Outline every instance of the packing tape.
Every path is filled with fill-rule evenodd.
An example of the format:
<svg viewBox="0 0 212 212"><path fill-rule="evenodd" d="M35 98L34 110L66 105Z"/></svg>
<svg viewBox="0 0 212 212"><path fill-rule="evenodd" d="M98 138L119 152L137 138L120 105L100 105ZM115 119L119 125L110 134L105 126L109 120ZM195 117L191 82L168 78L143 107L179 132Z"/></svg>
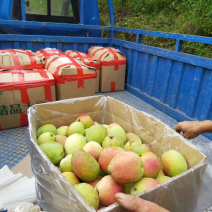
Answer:
<svg viewBox="0 0 212 212"><path fill-rule="evenodd" d="M92 56L94 56L98 51L106 49L107 51L102 54L99 59L101 63L102 66L114 66L114 70L117 71L119 70L119 66L121 65L125 65L126 64L126 60L119 60L118 55L117 57L117 53L121 53L120 52L116 50L112 50L111 48L103 47L99 49L97 49L97 50L93 52ZM105 55L109 53L109 52L112 53L113 57L114 55L114 60L112 61L102 61L102 59Z"/></svg>
<svg viewBox="0 0 212 212"><path fill-rule="evenodd" d="M46 58L48 58L55 55L61 55L66 56L65 53L64 53L61 51L57 49L52 49L44 50L46 49L42 49L38 51L42 54L44 54L42 55ZM38 56L40 58L43 56Z"/></svg>
<svg viewBox="0 0 212 212"><path fill-rule="evenodd" d="M116 86L115 82L111 82L111 92L115 91L115 84Z"/></svg>
<svg viewBox="0 0 212 212"><path fill-rule="evenodd" d="M0 50L0 53L5 53L10 52L14 62L14 66L5 66L1 68L8 69L16 69L20 70L25 69L43 69L43 64L38 64L36 60L35 59L35 55L31 52L27 52L23 50L6 49L4 50ZM23 54L28 55L31 62L31 64L29 65L21 65L17 54L15 53L19 53Z"/></svg>
<svg viewBox="0 0 212 212"><path fill-rule="evenodd" d="M76 59L80 58L82 62L91 67L95 68L97 70L95 71L100 71L100 63L96 64L91 56L86 54L86 56L81 55L80 52L74 51L70 52L67 54L67 57L71 57L75 59ZM74 52L74 53L78 54L74 56L72 56L68 55ZM89 63L86 62L85 59L88 59L89 61Z"/></svg>
<svg viewBox="0 0 212 212"><path fill-rule="evenodd" d="M54 74L53 75L56 80L57 83L61 84L65 84L65 81L78 81L78 88L83 87L84 89L84 81L85 79L89 79L96 78L97 76L97 74L83 74L83 69L81 65L74 59L66 56L71 61L70 63L66 63L61 65L57 67ZM77 69L77 75L70 75L62 76L58 74L61 68L68 66L69 65L74 65ZM47 67L47 69L49 68L52 63L62 57L55 57L55 58L51 60Z"/></svg>

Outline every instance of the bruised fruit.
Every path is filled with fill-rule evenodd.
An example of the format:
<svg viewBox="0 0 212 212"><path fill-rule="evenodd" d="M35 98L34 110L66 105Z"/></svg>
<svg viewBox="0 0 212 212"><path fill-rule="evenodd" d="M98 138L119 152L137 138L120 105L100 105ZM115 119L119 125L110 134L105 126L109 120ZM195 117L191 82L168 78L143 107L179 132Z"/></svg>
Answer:
<svg viewBox="0 0 212 212"><path fill-rule="evenodd" d="M123 128L119 126L115 126L111 128L110 128L108 132L108 136L117 136L121 138L124 144L126 143L126 134Z"/></svg>
<svg viewBox="0 0 212 212"><path fill-rule="evenodd" d="M85 130L85 134L87 142L94 141L100 144L101 145L103 140L104 140L107 135L107 130L104 126L97 124L99 125L94 125L90 127L91 128Z"/></svg>
<svg viewBox="0 0 212 212"><path fill-rule="evenodd" d="M65 146L65 144L67 137L62 135L57 135L55 136L56 138L55 142L60 143L64 148Z"/></svg>
<svg viewBox="0 0 212 212"><path fill-rule="evenodd" d="M43 152L44 152L51 162L55 165L59 164L62 159L63 159L64 155L64 149L62 145L58 143L54 142L47 142L42 144L41 143L40 147Z"/></svg>
<svg viewBox="0 0 212 212"><path fill-rule="evenodd" d="M117 200L115 196L115 194L120 192L124 193L124 186L114 181L112 177L108 175L108 176L103 177L102 180L100 180L96 186L96 189L99 195L100 203L103 206L108 206L112 204L117 202Z"/></svg>
<svg viewBox="0 0 212 212"><path fill-rule="evenodd" d="M142 142L141 140L136 134L132 133L126 133L126 140L127 142L131 141L135 141L143 143Z"/></svg>
<svg viewBox="0 0 212 212"><path fill-rule="evenodd" d="M127 141L124 147L125 151L133 151L134 148L137 147L141 146L143 144L139 141L129 141L128 143Z"/></svg>
<svg viewBox="0 0 212 212"><path fill-rule="evenodd" d="M108 136L103 140L102 145L102 147L105 148L112 146L120 147L124 149L124 145L123 141L120 137L116 136Z"/></svg>
<svg viewBox="0 0 212 212"><path fill-rule="evenodd" d="M54 142L56 139L55 135L53 133L47 132L42 134L38 137L37 141L38 145L41 145L42 143L49 142Z"/></svg>
<svg viewBox="0 0 212 212"><path fill-rule="evenodd" d="M61 126L63 127L59 127L57 130L57 135L61 135L66 136L67 134L66 135L68 127L69 126Z"/></svg>
<svg viewBox="0 0 212 212"><path fill-rule="evenodd" d="M76 133L79 134L85 135L84 134L85 129L84 131L84 125L80 122L72 122L74 123L70 124L67 130L67 136L69 136Z"/></svg>
<svg viewBox="0 0 212 212"><path fill-rule="evenodd" d="M86 141L86 140L84 136L80 134L74 134L70 136L66 139L65 146L65 150L67 154L71 154L75 151L79 149L83 149L84 145L85 147Z"/></svg>
<svg viewBox="0 0 212 212"><path fill-rule="evenodd" d="M84 126L85 130L86 129L92 126L93 122L90 116L88 115L81 115L81 116L77 118L75 122L81 122Z"/></svg>
<svg viewBox="0 0 212 212"><path fill-rule="evenodd" d="M84 182L90 185L94 188L95 188L97 184L102 178L102 176L98 176L96 180L89 182Z"/></svg>
<svg viewBox="0 0 212 212"><path fill-rule="evenodd" d="M72 172L63 172L62 174L69 183L74 186L75 184L79 184L80 182L76 175Z"/></svg>
<svg viewBox="0 0 212 212"><path fill-rule="evenodd" d="M171 178L167 176L161 176L163 175L159 176L155 179L160 183L161 183Z"/></svg>
<svg viewBox="0 0 212 212"><path fill-rule="evenodd" d="M81 183L74 186L74 187L77 191L79 194L83 196L90 206L94 207L95 210L98 210L99 206L99 199L97 191L90 185L86 183Z"/></svg>
<svg viewBox="0 0 212 212"><path fill-rule="evenodd" d="M72 155L70 155L72 154L68 155L64 158L61 160L60 165L60 169L61 173L66 172L73 172L72 166L71 163Z"/></svg>
<svg viewBox="0 0 212 212"><path fill-rule="evenodd" d="M83 150L78 150L74 152L72 156L72 167L74 172L81 180L89 182L94 181L98 177L100 172L100 168L98 162L88 153Z"/></svg>
<svg viewBox="0 0 212 212"><path fill-rule="evenodd" d="M144 191L154 187L158 185L160 183L154 179L150 178L141 178L138 182L134 183L132 187L131 186L130 194L133 195L137 195Z"/></svg>
<svg viewBox="0 0 212 212"><path fill-rule="evenodd" d="M46 132L49 132L55 134L53 135L57 135L57 130L55 126L51 124L47 124L42 126L38 129L37 133L37 137L38 137L42 134Z"/></svg>
<svg viewBox="0 0 212 212"><path fill-rule="evenodd" d="M141 156L142 162L143 160L143 164L144 172L143 177L156 178L161 169L161 162L159 158L155 155L151 155L145 154Z"/></svg>
<svg viewBox="0 0 212 212"><path fill-rule="evenodd" d="M134 147L132 151L134 152L140 156L143 154L147 152L152 152L153 153L152 149L147 145L145 144L141 144L140 146Z"/></svg>
<svg viewBox="0 0 212 212"><path fill-rule="evenodd" d="M184 157L178 152L174 150L169 150L163 154L161 158L162 168L165 174L170 177L173 177L182 173L188 170L188 166L186 161Z"/></svg>
<svg viewBox="0 0 212 212"><path fill-rule="evenodd" d="M124 152L124 150L122 148L118 147L108 147L104 149L103 150L100 154L99 160L98 161L100 166L104 173L108 173L108 166L110 162L113 158L113 157L122 152Z"/></svg>
<svg viewBox="0 0 212 212"><path fill-rule="evenodd" d="M83 150L87 152L92 156L98 161L99 157L100 154L103 149L99 143L92 141L88 142L83 148Z"/></svg>
<svg viewBox="0 0 212 212"><path fill-rule="evenodd" d="M124 152L116 155L111 161L108 167L108 171L116 182L123 184L127 184L135 182L139 180L143 175L144 171L143 167L143 163L141 159L136 153L132 152Z"/></svg>

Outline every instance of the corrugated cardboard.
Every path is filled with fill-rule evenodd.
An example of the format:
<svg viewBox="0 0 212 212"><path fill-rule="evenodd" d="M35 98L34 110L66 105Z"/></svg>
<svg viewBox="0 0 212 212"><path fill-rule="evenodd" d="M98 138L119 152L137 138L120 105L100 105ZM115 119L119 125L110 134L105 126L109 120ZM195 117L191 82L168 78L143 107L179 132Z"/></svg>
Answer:
<svg viewBox="0 0 212 212"><path fill-rule="evenodd" d="M207 163L205 162L206 156L193 148L193 146L180 135L163 123L152 116L143 112L137 110L110 97L96 96L94 97L80 98L55 102L47 104L33 106L28 110L29 122L30 140L26 140L32 159L33 174L35 173L38 200L39 204L45 211L64 212L69 212L70 208L74 211L85 211L94 212L95 210L90 207L69 183L65 180L57 169L49 160L39 147L36 142L37 137L36 132L39 127L45 124L50 123L58 126L68 125L76 120L77 117L83 114L89 114L93 120L103 124L118 123L124 128L126 132L132 132L137 134L144 143L148 144L159 157L165 152L171 149L175 149L184 156L189 166L189 170L155 187L144 192L139 195L142 198L156 203L172 212L193 212L196 206L199 188L201 185ZM118 204L114 204L100 211L107 212L127 212L128 210L121 208Z"/></svg>
<svg viewBox="0 0 212 212"><path fill-rule="evenodd" d="M63 52L57 49L53 48L44 48L46 49L42 49L40 50L35 52L35 56L36 54L43 62L44 60L44 65L45 63L45 59L46 59L52 56L58 56L65 55Z"/></svg>
<svg viewBox="0 0 212 212"><path fill-rule="evenodd" d="M28 178L32 178L34 176L31 168L31 158L29 154L25 157L25 158L14 167L10 170L15 174L16 174L20 173L24 175L22 176L27 176Z"/></svg>
<svg viewBox="0 0 212 212"><path fill-rule="evenodd" d="M99 47L91 47L88 53L95 59L99 60L101 64L100 88L101 93L102 92L107 92L124 90L125 84L126 63L126 58L124 54L123 54L118 50L113 48Z"/></svg>
<svg viewBox="0 0 212 212"><path fill-rule="evenodd" d="M57 100L59 100L79 97L90 96L95 95L96 83L95 85L96 81L97 74L95 69L87 66L85 64L81 63L73 58L69 58L65 56L52 56L54 57L47 58L45 65L45 66L50 73L52 73L56 81L57 86L56 87L56 92ZM81 76L80 74L81 71Z"/></svg>
<svg viewBox="0 0 212 212"><path fill-rule="evenodd" d="M14 70L8 71L0 70L0 129L7 129L9 128L26 126L28 125L27 114L27 110L31 105L53 101L55 101L55 81L53 77L50 73L43 69L39 70Z"/></svg>
<svg viewBox="0 0 212 212"><path fill-rule="evenodd" d="M0 50L0 68L9 69L40 69L44 67L40 58L30 51L29 50L11 49L7 49L3 50Z"/></svg>
<svg viewBox="0 0 212 212"><path fill-rule="evenodd" d="M65 53L66 55L74 58L80 61L90 67L92 67L96 69L97 76L96 81L96 92L97 92L101 91L99 89L100 73L101 75L100 70L100 61L95 59L89 55L84 53L72 50L67 50Z"/></svg>

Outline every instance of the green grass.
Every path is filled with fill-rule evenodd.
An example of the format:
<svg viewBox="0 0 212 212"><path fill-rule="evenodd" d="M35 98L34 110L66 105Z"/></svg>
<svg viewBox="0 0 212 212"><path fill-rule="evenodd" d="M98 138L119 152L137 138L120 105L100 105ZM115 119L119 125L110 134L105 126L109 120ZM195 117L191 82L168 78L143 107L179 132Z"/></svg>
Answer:
<svg viewBox="0 0 212 212"><path fill-rule="evenodd" d="M113 0L116 26L121 27L157 31L176 33L195 35L212 37L212 0L129 0ZM206 57L212 58L212 46L199 43L188 42L184 42L182 52L193 54ZM175 40L149 36L143 36L142 40L142 44L154 46L167 49L174 50L176 41ZM109 25L108 8L104 5L107 5L107 0L98 0L99 4L101 23L103 25ZM135 42L136 38L135 35L126 33L117 33L117 38L120 39ZM103 36L108 36L108 34L104 32Z"/></svg>

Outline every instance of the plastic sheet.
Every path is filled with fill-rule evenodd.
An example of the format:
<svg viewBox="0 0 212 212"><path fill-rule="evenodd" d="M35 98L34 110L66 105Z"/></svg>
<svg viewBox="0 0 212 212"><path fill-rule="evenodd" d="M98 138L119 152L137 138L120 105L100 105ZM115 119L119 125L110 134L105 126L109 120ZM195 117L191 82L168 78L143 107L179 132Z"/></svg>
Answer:
<svg viewBox="0 0 212 212"><path fill-rule="evenodd" d="M32 169L35 176L37 197L39 204L45 211L63 212L78 211L82 212L87 211L96 211L89 206L86 202L65 179L53 164L49 160L36 143L36 131L42 125L49 123L53 124L57 127L70 124L79 116L83 114L89 114L96 122L107 124L114 122L118 123L124 128L126 132L134 132L142 139L143 143L147 143L159 157L166 151L170 149L174 149L178 151L186 158L189 168L189 170L155 187L140 194L141 198L152 201L173 212L201 212L212 204L211 198L212 190L210 184L212 179L211 158L208 159L209 164L205 163L206 158L204 154L200 153L197 149L204 153L210 158L212 154L211 144L208 149L204 147L205 143L200 143L192 144L185 139L171 128L149 114L137 110L110 97L96 96L94 97L89 97L59 101L40 105L35 105L28 110L29 128L30 139L27 139L27 143L31 157ZM114 204L100 211L120 212L127 211L116 204Z"/></svg>

